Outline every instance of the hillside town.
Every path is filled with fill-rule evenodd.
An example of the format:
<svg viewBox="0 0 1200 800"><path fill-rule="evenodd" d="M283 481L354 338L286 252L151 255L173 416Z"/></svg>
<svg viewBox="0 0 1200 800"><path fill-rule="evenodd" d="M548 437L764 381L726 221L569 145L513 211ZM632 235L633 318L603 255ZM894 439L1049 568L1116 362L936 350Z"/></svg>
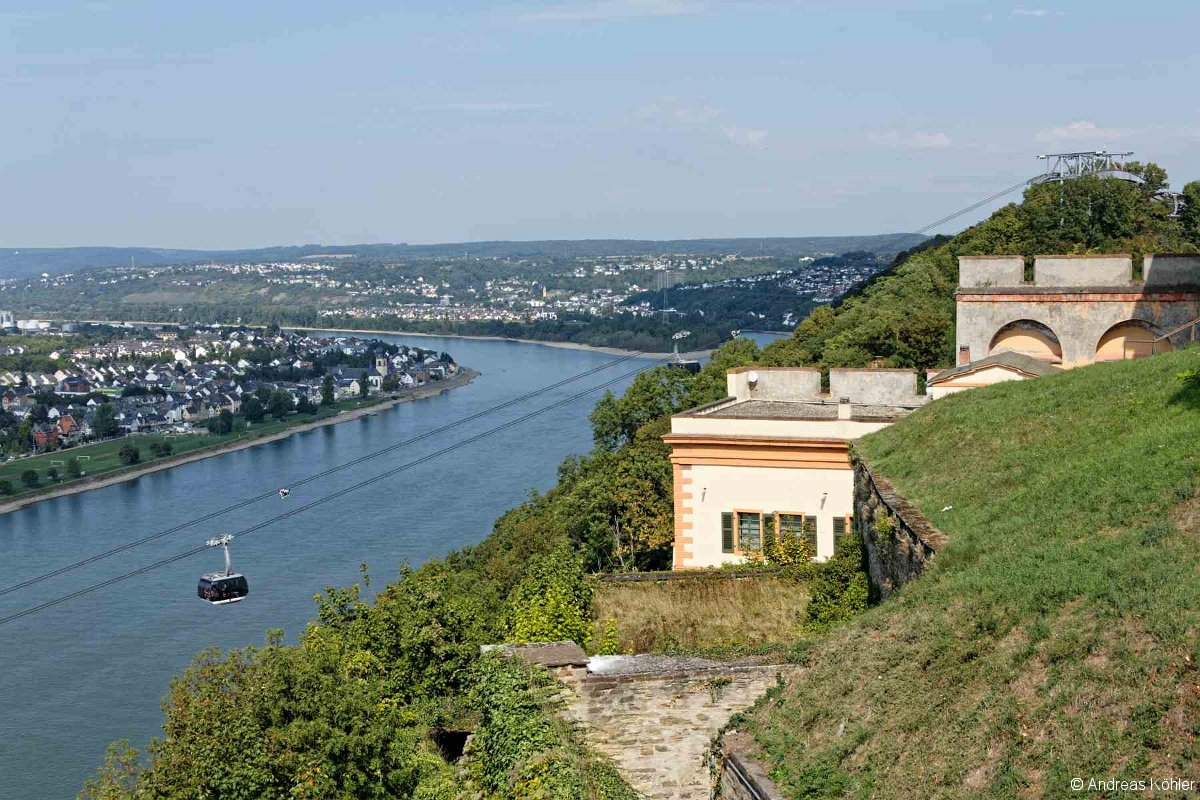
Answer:
<svg viewBox="0 0 1200 800"><path fill-rule="evenodd" d="M122 434L169 433L183 435L210 432L223 413L250 417L314 411L319 406L422 386L455 374L459 368L449 354L348 335L316 335L212 326L194 329L171 326L107 326L48 323L36 320L15 320L11 314L0 312L0 319L9 329L26 335L10 337L27 343L33 336L53 342L54 349L32 358L30 344L5 344L0 336L0 364L23 360L48 369L0 368L0 454L8 456L44 452ZM263 408L248 411L245 401L255 396ZM271 398L277 398L273 410L266 407Z"/></svg>
<svg viewBox="0 0 1200 800"><path fill-rule="evenodd" d="M125 267L0 280L0 296L6 304L35 309L51 297L58 306L67 298L91 309L111 298L130 303L167 301L173 303L259 302L265 295L282 304L310 306L316 318L329 325L341 320L395 320L412 323L529 323L567 319L649 317L664 312L662 288L688 293L720 287L743 289L766 281L800 301L828 302L883 267L867 258L849 262L831 254L785 258L738 255L622 255L557 259L472 258L374 263L338 259L303 261L210 263L164 266ZM796 322L795 314L771 323L791 328Z"/></svg>

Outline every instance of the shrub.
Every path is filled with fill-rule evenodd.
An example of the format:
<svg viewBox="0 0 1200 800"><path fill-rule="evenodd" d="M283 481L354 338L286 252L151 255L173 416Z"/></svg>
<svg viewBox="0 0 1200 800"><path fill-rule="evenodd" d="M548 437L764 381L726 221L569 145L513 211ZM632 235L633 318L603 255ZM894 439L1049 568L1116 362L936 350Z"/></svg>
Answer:
<svg viewBox="0 0 1200 800"><path fill-rule="evenodd" d="M13 493L13 486L10 480L6 479L0 481L0 495L9 495Z"/></svg>
<svg viewBox="0 0 1200 800"><path fill-rule="evenodd" d="M843 536L838 540L834 556L816 568L811 589L811 596L807 611L808 622L813 626L822 627L844 621L865 610L868 598L868 579L862 568L862 544L856 536Z"/></svg>
<svg viewBox="0 0 1200 800"><path fill-rule="evenodd" d="M591 637L590 611L591 601L591 590L584 577L582 560L573 554L564 542L550 552L533 560L525 574L514 589L509 599L510 611L509 638L516 642L555 641L571 640L586 648Z"/></svg>
<svg viewBox="0 0 1200 800"><path fill-rule="evenodd" d="M600 640L592 652L598 655L616 655L620 653L620 639L617 627L617 622L615 617L610 617L604 622Z"/></svg>
<svg viewBox="0 0 1200 800"><path fill-rule="evenodd" d="M790 536L786 535L776 542L772 537L768 537L764 543L764 556L768 562L783 567L795 567L809 564L815 554L807 539L802 536Z"/></svg>
<svg viewBox="0 0 1200 800"><path fill-rule="evenodd" d="M57 467L51 466L47 471L47 479L51 481L55 481L59 480L59 472Z"/></svg>
<svg viewBox="0 0 1200 800"><path fill-rule="evenodd" d="M32 487L38 484L38 475L35 469L25 469L21 475L21 482L27 487Z"/></svg>
<svg viewBox="0 0 1200 800"><path fill-rule="evenodd" d="M68 475L73 478L81 477L82 473L81 463L77 457L72 457L66 461L66 470Z"/></svg>
<svg viewBox="0 0 1200 800"><path fill-rule="evenodd" d="M523 800L527 798L561 798L565 800L633 800L637 797L608 760L591 752L580 742L568 723L555 714L556 704L551 698L556 687L549 672L514 659L506 659L493 655L481 659L476 670L477 683L471 695L473 705L479 712L481 721L470 749L473 755L470 765L474 776L488 796L500 800Z"/></svg>
<svg viewBox="0 0 1200 800"><path fill-rule="evenodd" d="M139 449L131 443L127 442L122 446L118 452L118 457L122 464L127 466L136 464L141 461L141 454Z"/></svg>

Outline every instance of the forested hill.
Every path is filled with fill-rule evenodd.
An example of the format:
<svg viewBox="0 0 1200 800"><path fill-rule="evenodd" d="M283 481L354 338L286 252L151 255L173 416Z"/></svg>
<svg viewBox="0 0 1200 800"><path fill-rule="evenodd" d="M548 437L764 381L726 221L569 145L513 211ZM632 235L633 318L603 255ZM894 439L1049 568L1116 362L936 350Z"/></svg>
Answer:
<svg viewBox="0 0 1200 800"><path fill-rule="evenodd" d="M857 250L888 254L910 246L922 237L912 234L898 233L877 235L667 240L626 240L622 239L497 241L412 245L401 243L334 245L313 244L244 249L213 250L127 247L3 248L0 252L0 278L34 275L44 272L54 274L90 268L116 267L134 264L146 266L212 261L283 261L326 256L348 256L379 259L468 256L485 258L644 255L684 254L688 255L801 256Z"/></svg>
<svg viewBox="0 0 1200 800"><path fill-rule="evenodd" d="M1170 218L1167 205L1153 198L1156 191L1167 184L1165 171L1153 164L1132 164L1127 167L1145 177L1144 185L1110 178L1085 177L1058 184L1041 184L1027 189L1022 203L1005 206L981 223L931 248L921 249L872 280L861 292L853 292L835 307L819 307L798 326L793 337L768 347L762 358L771 365L820 364L833 367L867 366L875 357L894 367L928 367L953 364L955 304L954 295L958 280L957 256L966 255L1131 252L1139 265L1142 254L1150 252L1190 253L1200 251L1200 181L1189 183L1183 190L1190 203L1180 219Z"/></svg>

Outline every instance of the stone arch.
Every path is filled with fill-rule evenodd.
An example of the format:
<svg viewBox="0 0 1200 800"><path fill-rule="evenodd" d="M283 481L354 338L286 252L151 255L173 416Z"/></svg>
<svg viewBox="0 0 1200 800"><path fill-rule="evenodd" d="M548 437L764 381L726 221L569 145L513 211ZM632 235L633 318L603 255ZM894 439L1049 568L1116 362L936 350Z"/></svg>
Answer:
<svg viewBox="0 0 1200 800"><path fill-rule="evenodd" d="M1029 319L1019 319L1003 325L993 336L988 349L988 356L1001 352L1015 352L1052 363L1061 363L1063 359L1062 347L1058 337L1050 327L1038 321Z"/></svg>
<svg viewBox="0 0 1200 800"><path fill-rule="evenodd" d="M1169 340L1164 340L1155 344L1154 340L1160 335L1158 329L1150 323L1140 319L1130 319L1118 323L1109 328L1100 338L1096 347L1096 361L1110 361L1144 357L1157 353L1167 352L1173 349Z"/></svg>

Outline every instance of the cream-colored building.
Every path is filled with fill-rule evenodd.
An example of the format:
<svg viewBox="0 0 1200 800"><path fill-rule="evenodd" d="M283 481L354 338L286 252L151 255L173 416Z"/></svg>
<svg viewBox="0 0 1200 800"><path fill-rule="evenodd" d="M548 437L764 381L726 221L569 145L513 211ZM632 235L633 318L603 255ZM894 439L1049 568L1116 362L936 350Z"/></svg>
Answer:
<svg viewBox="0 0 1200 800"><path fill-rule="evenodd" d="M1049 361L1021 353L1004 351L952 369L928 371L927 391L931 399L937 399L956 392L1013 380L1020 380L1047 375L1062 371L1060 367Z"/></svg>
<svg viewBox="0 0 1200 800"><path fill-rule="evenodd" d="M819 560L832 556L837 536L852 534L853 478L848 452L851 440L883 428L930 400L917 392L916 373L906 370L831 369L829 392L821 392L821 370L806 368L739 368L727 373L728 398L672 417L671 432L663 438L672 448L675 515L674 568L685 569L742 563L762 551L764 537L801 536L809 540Z"/></svg>

